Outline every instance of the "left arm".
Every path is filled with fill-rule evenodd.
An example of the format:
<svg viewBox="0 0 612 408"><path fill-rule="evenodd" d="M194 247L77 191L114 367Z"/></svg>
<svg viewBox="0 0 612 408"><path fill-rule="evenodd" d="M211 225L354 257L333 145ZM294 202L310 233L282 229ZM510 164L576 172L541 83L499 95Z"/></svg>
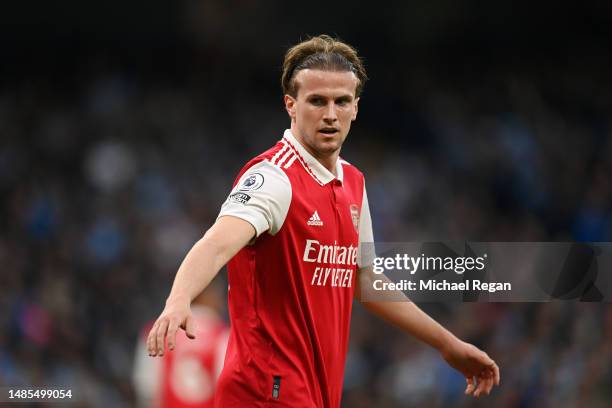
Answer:
<svg viewBox="0 0 612 408"><path fill-rule="evenodd" d="M477 397L484 393L489 394L494 384L499 385L500 376L498 366L487 354L471 344L463 342L425 313L414 303L409 300L402 292L377 292L377 297L386 296L388 300L372 301L365 301L362 296L364 290L373 290L373 280L380 279L390 282L384 274L374 275L371 265L375 256L373 245L374 241L368 201L364 183L364 188L359 227L359 253L357 262L359 266L355 291L355 297L371 312L438 350L449 365L461 372L466 378L467 386L465 393Z"/></svg>
<svg viewBox="0 0 612 408"><path fill-rule="evenodd" d="M467 385L465 393L478 397L484 393L488 395L494 385L499 385L500 377L498 366L487 354L471 344L462 341L425 313L413 302L404 295L400 293L403 299L398 299L394 293L394 301L362 301L362 288L372 288L374 279L389 280L383 275L374 275L371 267L359 269L355 295L365 308L374 314L427 344L438 350L449 365L461 372L466 377Z"/></svg>

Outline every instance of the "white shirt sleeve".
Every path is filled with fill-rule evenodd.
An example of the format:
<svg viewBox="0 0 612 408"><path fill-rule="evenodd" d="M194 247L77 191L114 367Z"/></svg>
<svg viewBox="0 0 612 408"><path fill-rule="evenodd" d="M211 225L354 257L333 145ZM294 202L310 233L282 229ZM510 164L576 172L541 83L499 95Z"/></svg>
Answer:
<svg viewBox="0 0 612 408"><path fill-rule="evenodd" d="M221 208L219 217L231 215L244 220L252 224L256 231L257 237L267 230L273 236L280 230L286 218L291 201L292 195L291 183L283 170L267 161L263 161L253 166L244 173Z"/></svg>
<svg viewBox="0 0 612 408"><path fill-rule="evenodd" d="M375 257L374 239L373 234L372 223L367 195L364 181L364 187L361 210L359 224L359 242L357 262L359 268L366 267L372 265Z"/></svg>

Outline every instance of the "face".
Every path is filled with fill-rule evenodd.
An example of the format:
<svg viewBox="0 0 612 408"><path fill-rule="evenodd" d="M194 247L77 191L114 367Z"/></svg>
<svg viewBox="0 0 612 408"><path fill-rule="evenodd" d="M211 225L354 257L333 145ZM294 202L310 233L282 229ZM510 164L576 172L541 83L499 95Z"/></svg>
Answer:
<svg viewBox="0 0 612 408"><path fill-rule="evenodd" d="M286 108L291 118L291 129L295 137L302 142L308 151L316 157L327 157L334 154L338 154L343 143L348 134L352 121L356 119L359 98L354 97L358 81L354 73L346 71L340 72L305 69L296 74L295 79L298 91L295 98L286 94L284 98Z"/></svg>

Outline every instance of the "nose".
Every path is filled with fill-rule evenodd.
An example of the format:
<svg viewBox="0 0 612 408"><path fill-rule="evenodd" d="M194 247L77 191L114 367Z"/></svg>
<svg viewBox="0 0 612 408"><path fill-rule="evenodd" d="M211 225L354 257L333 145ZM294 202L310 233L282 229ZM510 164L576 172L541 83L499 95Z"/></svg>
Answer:
<svg viewBox="0 0 612 408"><path fill-rule="evenodd" d="M327 105L325 110L323 119L326 123L330 123L330 124L336 121L337 119L337 115L335 103L331 100Z"/></svg>

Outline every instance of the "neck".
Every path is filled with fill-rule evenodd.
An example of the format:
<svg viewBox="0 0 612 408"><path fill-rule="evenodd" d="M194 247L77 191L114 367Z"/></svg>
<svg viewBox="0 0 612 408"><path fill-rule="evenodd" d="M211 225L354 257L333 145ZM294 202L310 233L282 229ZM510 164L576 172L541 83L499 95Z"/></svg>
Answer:
<svg viewBox="0 0 612 408"><path fill-rule="evenodd" d="M309 154L310 154L320 163L335 176L337 176L336 165L337 161L339 157L340 150L339 149L330 153L322 153L310 147L303 139L296 128L292 124L291 128L291 132L293 135Z"/></svg>

